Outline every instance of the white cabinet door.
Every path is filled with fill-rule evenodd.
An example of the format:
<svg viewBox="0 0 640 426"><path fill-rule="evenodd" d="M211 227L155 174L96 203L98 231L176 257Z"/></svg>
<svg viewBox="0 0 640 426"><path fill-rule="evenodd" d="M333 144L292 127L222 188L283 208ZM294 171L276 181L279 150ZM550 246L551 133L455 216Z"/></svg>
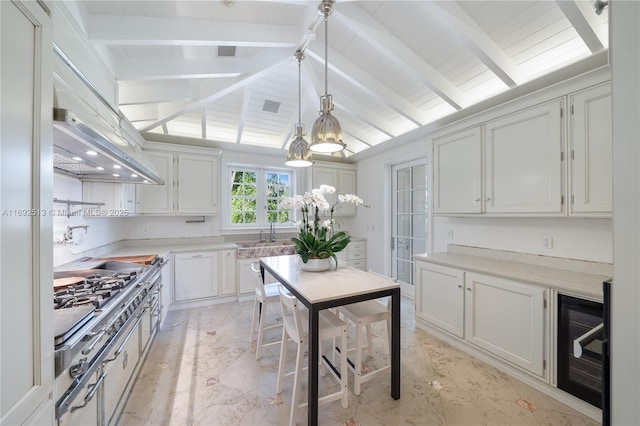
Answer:
<svg viewBox="0 0 640 426"><path fill-rule="evenodd" d="M485 126L485 212L490 213L563 213L562 194L562 172L563 130L561 114L563 100L556 100L489 122Z"/></svg>
<svg viewBox="0 0 640 426"><path fill-rule="evenodd" d="M255 262L257 264L260 260L256 258L244 258L237 260L237 269L238 291L239 294L250 294L255 291L256 285L251 267L251 264Z"/></svg>
<svg viewBox="0 0 640 426"><path fill-rule="evenodd" d="M53 308L53 240L51 216L47 213L52 206L53 171L52 166L52 56L52 21L44 9L46 2L24 1L0 1L0 209L3 213L0 217L0 334L2 341L0 348L0 424L54 424L53 396L54 363Z"/></svg>
<svg viewBox="0 0 640 426"><path fill-rule="evenodd" d="M82 189L83 193L82 200L83 202L96 203L102 203L105 205L99 206L91 206L89 207L108 211L109 210L120 208L120 201L119 190L121 189L120 184L104 182L82 182Z"/></svg>
<svg viewBox="0 0 640 426"><path fill-rule="evenodd" d="M544 304L546 289L509 280L473 273L466 273L464 281L465 285L465 336L466 340L508 361L541 377L544 375L544 337L545 313Z"/></svg>
<svg viewBox="0 0 640 426"><path fill-rule="evenodd" d="M174 213L174 171L173 154L170 153L146 151L146 156L156 169L160 177L164 180L165 184L161 185L141 184L136 193L138 209L138 213L143 214L166 215L170 215Z"/></svg>
<svg viewBox="0 0 640 426"><path fill-rule="evenodd" d="M178 154L178 162L177 197L178 199L177 214L182 215L217 215L218 182L218 157L192 154Z"/></svg>
<svg viewBox="0 0 640 426"><path fill-rule="evenodd" d="M338 177L338 170L333 168L323 167L314 165L312 168L312 188L319 188L322 184L332 186L339 192ZM334 194L327 194L325 197L329 203L334 204L337 200L337 196Z"/></svg>
<svg viewBox="0 0 640 426"><path fill-rule="evenodd" d="M329 163L318 163L311 167L311 184L312 188L317 188L321 185L328 185L336 188L336 192L342 194L356 194L356 171L353 166L347 165L334 166ZM356 206L352 204L344 203L337 206L333 216L354 216L356 213ZM328 202L333 205L337 200L337 194L329 194L325 196Z"/></svg>
<svg viewBox="0 0 640 426"><path fill-rule="evenodd" d="M255 263L256 267L259 267L260 258L243 258L237 260L237 272L238 292L240 295L247 294L254 294L256 287L256 283L254 278L254 274L251 268L251 264ZM265 272L265 283L272 283L277 281L269 273Z"/></svg>
<svg viewBox="0 0 640 426"><path fill-rule="evenodd" d="M217 277L218 279L218 253L214 251L209 252L176 253L174 256L174 301L179 302L211 297L216 296L218 292Z"/></svg>
<svg viewBox="0 0 640 426"><path fill-rule="evenodd" d="M570 139L571 147L571 191L572 197L570 214L585 215L593 214L601 216L610 216L612 212L612 111L610 82L570 96L571 112Z"/></svg>
<svg viewBox="0 0 640 426"><path fill-rule="evenodd" d="M481 132L479 127L438 138L433 141L434 193L434 213L482 213L482 169Z"/></svg>
<svg viewBox="0 0 640 426"><path fill-rule="evenodd" d="M416 283L416 299L415 316L461 338L464 337L464 272L453 268L417 261L415 265Z"/></svg>
<svg viewBox="0 0 640 426"><path fill-rule="evenodd" d="M339 170L338 172L339 192L342 194L356 194L356 170ZM338 214L342 216L351 216L356 215L356 205L349 203L341 203L338 207Z"/></svg>
<svg viewBox="0 0 640 426"><path fill-rule="evenodd" d="M236 249L230 250L219 250L219 291L221 295L237 295L236 278Z"/></svg>

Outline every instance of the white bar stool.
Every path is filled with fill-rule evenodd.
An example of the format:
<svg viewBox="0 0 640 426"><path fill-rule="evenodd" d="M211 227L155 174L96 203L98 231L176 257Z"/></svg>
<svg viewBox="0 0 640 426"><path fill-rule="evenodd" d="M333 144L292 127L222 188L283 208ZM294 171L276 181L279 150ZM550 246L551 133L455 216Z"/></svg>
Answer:
<svg viewBox="0 0 640 426"><path fill-rule="evenodd" d="M250 339L250 343L253 342L254 333L257 325L258 334L256 344L256 360L260 359L261 355L261 349L281 344L279 340L274 342L264 343L264 331L270 329L282 327L281 323L266 326L266 319L267 307L270 303L273 306L279 302L278 286L280 286L278 282L264 284L259 267L252 263L251 266L256 284L254 304Z"/></svg>
<svg viewBox="0 0 640 426"><path fill-rule="evenodd" d="M377 374L390 369L390 363L366 374L362 374L362 352L363 348L368 347L369 357L373 356L373 341L371 329L371 325L378 322L386 322L389 353L391 346L391 297L387 297L387 303L385 304L377 300L369 300L339 307L337 312L356 326L356 332L355 347L347 351L355 351L355 363L349 362L349 369L354 373L354 395L360 395L361 391L361 385L372 378ZM397 282L397 280L374 272L370 270L369 273L373 275ZM367 339L367 344L363 346L363 328L366 329Z"/></svg>
<svg viewBox="0 0 640 426"><path fill-rule="evenodd" d="M285 292L284 288L280 286L279 295L282 308L284 325L277 383L277 394L281 394L284 377L294 376L293 390L291 402L290 425L295 424L297 409L308 406L307 402L299 404L302 371L307 369L303 367L304 350L308 347L308 310L303 308L295 296ZM335 314L327 310L322 310L319 316L319 335L320 361L338 382L341 390L319 398L319 405L340 399L343 408L348 408L348 378L346 342L348 325ZM322 341L332 339L332 354L335 355L336 349L333 343L337 337L341 339L339 355L340 371L338 372L322 353ZM284 373L286 359L286 344L289 339L293 340L297 345L296 365L294 372Z"/></svg>

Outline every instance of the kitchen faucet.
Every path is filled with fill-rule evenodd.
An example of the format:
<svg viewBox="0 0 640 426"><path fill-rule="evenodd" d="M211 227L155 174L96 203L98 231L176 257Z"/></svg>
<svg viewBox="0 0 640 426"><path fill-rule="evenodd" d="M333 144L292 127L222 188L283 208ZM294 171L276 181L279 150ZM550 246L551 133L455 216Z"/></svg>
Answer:
<svg viewBox="0 0 640 426"><path fill-rule="evenodd" d="M77 226L67 226L67 228L63 238L64 243L65 242L71 242L73 239L73 229L83 228L85 231L85 233L88 233L88 225L81 225Z"/></svg>

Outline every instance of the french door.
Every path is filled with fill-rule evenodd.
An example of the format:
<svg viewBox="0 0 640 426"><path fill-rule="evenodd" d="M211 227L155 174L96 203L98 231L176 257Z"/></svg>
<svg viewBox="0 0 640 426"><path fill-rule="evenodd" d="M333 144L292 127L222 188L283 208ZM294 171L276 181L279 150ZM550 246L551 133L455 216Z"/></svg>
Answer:
<svg viewBox="0 0 640 426"><path fill-rule="evenodd" d="M392 166L392 241L391 245L392 251L392 277L396 277L401 285L403 294L413 297L415 293L414 281L413 254L426 253L427 223L427 184L426 161L422 159L403 163Z"/></svg>

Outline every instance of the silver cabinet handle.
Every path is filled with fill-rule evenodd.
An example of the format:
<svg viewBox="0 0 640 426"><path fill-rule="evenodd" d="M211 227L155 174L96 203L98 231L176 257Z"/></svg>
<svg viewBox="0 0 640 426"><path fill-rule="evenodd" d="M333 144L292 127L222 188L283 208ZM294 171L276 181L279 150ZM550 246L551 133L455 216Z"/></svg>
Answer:
<svg viewBox="0 0 640 426"><path fill-rule="evenodd" d="M461 288L462 288L462 285L459 285L456 287Z"/></svg>
<svg viewBox="0 0 640 426"><path fill-rule="evenodd" d="M467 289L470 293L472 290L471 288L467 288Z"/></svg>
<svg viewBox="0 0 640 426"><path fill-rule="evenodd" d="M99 377L95 384L92 385L92 389L88 392L84 399L84 403L82 405L74 406L70 407L70 412L83 408L89 403L95 394L100 385L104 380L107 374L107 372L103 372Z"/></svg>
<svg viewBox="0 0 640 426"><path fill-rule="evenodd" d="M492 199L489 197L488 197L484 200L489 201Z"/></svg>
<svg viewBox="0 0 640 426"><path fill-rule="evenodd" d="M481 200L480 198L476 198L475 201L478 202Z"/></svg>
<svg viewBox="0 0 640 426"><path fill-rule="evenodd" d="M199 258L204 256L201 254L194 254L190 257L195 258Z"/></svg>

